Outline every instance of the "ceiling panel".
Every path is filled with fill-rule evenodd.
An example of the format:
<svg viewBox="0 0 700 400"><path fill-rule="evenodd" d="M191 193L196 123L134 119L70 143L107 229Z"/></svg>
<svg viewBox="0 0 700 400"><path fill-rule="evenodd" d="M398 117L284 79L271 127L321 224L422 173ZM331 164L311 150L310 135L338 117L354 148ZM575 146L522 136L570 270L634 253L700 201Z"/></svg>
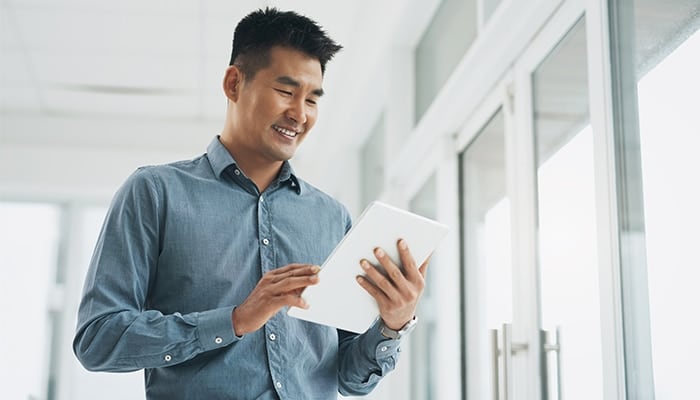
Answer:
<svg viewBox="0 0 700 400"><path fill-rule="evenodd" d="M106 14L121 13L148 13L156 15L190 15L198 10L200 1L186 0L125 0L108 2L106 1L82 0L4 0L9 7L16 8L31 8L37 10L46 10L50 11L59 10L73 10L97 12ZM214 2L211 0L204 0L207 2ZM242 3L238 1L230 3Z"/></svg>
<svg viewBox="0 0 700 400"><path fill-rule="evenodd" d="M24 56L21 51L3 51L0 67L0 86L13 88L30 86L34 84L34 79L28 68L28 65Z"/></svg>
<svg viewBox="0 0 700 400"><path fill-rule="evenodd" d="M42 52L38 52L33 55L33 69L37 74L39 83L43 86L68 85L97 85L128 88L159 89L165 90L172 89L193 89L201 83L198 79L199 69L199 63L183 57L160 57L156 58L145 56L115 57L109 54L94 55L90 54L82 55L77 54L68 57Z"/></svg>
<svg viewBox="0 0 700 400"><path fill-rule="evenodd" d="M41 110L41 105L39 95L36 90L14 87L5 87L4 84L0 92L0 121L3 117L3 113L26 112L36 112ZM0 126L0 131L2 130L2 126Z"/></svg>
<svg viewBox="0 0 700 400"><path fill-rule="evenodd" d="M16 31L14 21L4 4L0 2L0 48L3 52L2 56L4 57L4 52L8 50L17 50L21 48L18 36L16 35Z"/></svg>
<svg viewBox="0 0 700 400"><path fill-rule="evenodd" d="M173 16L119 13L99 13L81 10L35 10L31 8L23 7L13 10L23 43L32 51L62 50L71 53L104 53L157 55L166 54L196 54L202 39L199 34L199 20L190 16Z"/></svg>
<svg viewBox="0 0 700 400"><path fill-rule="evenodd" d="M196 116L197 107L197 97L188 94L150 95L114 94L95 92L86 92L56 89L47 89L42 92L43 102L48 112L90 116L99 115L113 115L117 113L125 118L134 117L169 118L181 119Z"/></svg>

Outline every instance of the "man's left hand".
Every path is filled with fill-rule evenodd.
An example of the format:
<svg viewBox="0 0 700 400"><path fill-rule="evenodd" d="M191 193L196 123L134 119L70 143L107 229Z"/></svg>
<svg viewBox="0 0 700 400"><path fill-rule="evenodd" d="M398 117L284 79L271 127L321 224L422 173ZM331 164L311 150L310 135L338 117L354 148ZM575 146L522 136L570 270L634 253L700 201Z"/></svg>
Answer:
<svg viewBox="0 0 700 400"><path fill-rule="evenodd" d="M403 270L389 257L383 249L377 247L374 251L375 256L386 272L384 275L367 260L361 260L360 264L366 275L357 277L358 282L377 302L382 320L387 327L394 330L399 330L410 320L414 317L417 305L425 286L425 273L428 265L429 259L424 262L421 266L417 267L405 240L401 239L397 244L401 263Z"/></svg>

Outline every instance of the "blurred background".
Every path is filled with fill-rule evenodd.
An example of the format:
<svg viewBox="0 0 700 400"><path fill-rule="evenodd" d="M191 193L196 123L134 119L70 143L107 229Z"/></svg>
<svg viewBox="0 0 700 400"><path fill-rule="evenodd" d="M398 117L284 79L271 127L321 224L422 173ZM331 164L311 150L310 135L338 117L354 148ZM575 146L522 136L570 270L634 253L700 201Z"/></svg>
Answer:
<svg viewBox="0 0 700 400"><path fill-rule="evenodd" d="M700 217L700 118L696 99L700 84L700 0L468 0L304 1L126 0L108 3L83 0L0 0L0 270L0 299L4 320L0 335L0 398L24 400L143 399L143 374L86 373L72 354L71 344L82 283L105 212L117 187L139 166L197 157L222 127L226 103L221 86L236 22L252 10L269 5L294 10L317 20L345 49L328 65L318 123L291 163L300 176L344 202L356 217L371 200L379 199L448 224L452 232L433 258L419 315L421 323L406 341L399 366L367 399L680 399L692 396L700 351L693 343L698 330Z"/></svg>

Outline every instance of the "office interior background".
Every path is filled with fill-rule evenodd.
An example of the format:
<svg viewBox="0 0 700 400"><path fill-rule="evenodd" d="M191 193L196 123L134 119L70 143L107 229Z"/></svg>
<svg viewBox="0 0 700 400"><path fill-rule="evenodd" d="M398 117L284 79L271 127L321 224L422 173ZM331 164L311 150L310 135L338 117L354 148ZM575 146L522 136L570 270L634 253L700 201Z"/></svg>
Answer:
<svg viewBox="0 0 700 400"><path fill-rule="evenodd" d="M71 343L83 278L110 198L135 167L196 157L222 128L226 101L220 88L235 23L253 9L270 5L298 11L317 20L346 48L328 65L319 122L292 162L299 175L344 202L356 217L370 200L379 199L445 223L452 231L433 257L419 314L420 326L406 339L398 368L367 399L477 399L685 399L697 394L700 281L700 163L697 151L700 146L700 0L530 0L244 1L128 0L110 3L81 0L0 0L0 295L4 325L0 332L0 398L26 400L143 399L143 374L86 373L72 354Z"/></svg>

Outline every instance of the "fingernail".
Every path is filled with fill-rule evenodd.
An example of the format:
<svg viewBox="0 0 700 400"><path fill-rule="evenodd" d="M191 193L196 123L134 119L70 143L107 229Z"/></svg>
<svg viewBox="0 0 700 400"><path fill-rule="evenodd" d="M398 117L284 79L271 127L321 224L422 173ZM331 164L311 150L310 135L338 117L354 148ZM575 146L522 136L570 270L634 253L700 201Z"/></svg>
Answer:
<svg viewBox="0 0 700 400"><path fill-rule="evenodd" d="M363 259L360 262L361 267L366 270L369 269L369 265L368 261Z"/></svg>
<svg viewBox="0 0 700 400"><path fill-rule="evenodd" d="M358 275L357 277L356 275L356 281L359 283L361 283L363 279L362 277Z"/></svg>
<svg viewBox="0 0 700 400"><path fill-rule="evenodd" d="M405 240L404 239L400 239L399 243L398 243L400 248L403 250L405 250L407 249L407 245Z"/></svg>
<svg viewBox="0 0 700 400"><path fill-rule="evenodd" d="M314 274L318 273L321 269L319 266L315 265L314 265L311 270Z"/></svg>
<svg viewBox="0 0 700 400"><path fill-rule="evenodd" d="M375 251L376 256L381 257L383 257L385 255L384 251L380 248L376 248Z"/></svg>

